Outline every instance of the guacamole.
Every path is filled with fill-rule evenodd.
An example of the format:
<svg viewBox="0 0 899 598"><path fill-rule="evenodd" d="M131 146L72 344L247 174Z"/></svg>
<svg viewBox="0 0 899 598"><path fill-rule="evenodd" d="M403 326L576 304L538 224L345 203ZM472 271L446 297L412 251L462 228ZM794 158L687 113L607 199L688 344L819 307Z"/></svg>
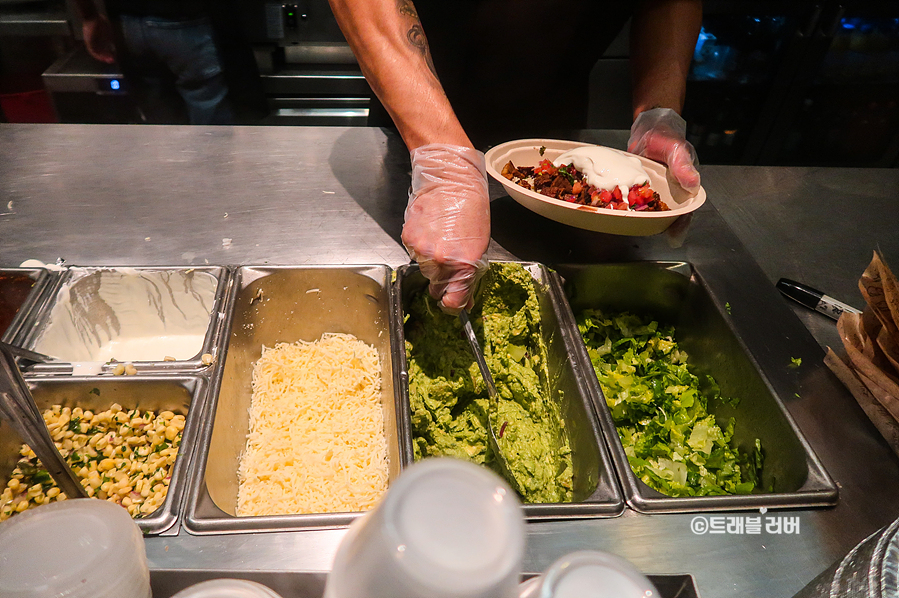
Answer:
<svg viewBox="0 0 899 598"><path fill-rule="evenodd" d="M470 316L498 392L498 404L491 418L498 442L527 503L571 502L572 472L569 441L560 412L560 392L550 390L546 351L541 330L540 309L533 278L519 263L494 263L481 281L475 305ZM459 318L443 313L423 288L411 300L407 308L405 331L413 441L416 460L430 456L450 456L485 465L500 472L486 437L486 420L489 404L486 387L462 331Z"/></svg>

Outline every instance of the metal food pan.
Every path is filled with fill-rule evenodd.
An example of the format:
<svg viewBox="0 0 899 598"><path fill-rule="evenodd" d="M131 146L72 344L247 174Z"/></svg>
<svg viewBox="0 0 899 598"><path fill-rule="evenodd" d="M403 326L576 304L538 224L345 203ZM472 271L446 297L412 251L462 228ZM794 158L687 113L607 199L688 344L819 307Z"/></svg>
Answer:
<svg viewBox="0 0 899 598"><path fill-rule="evenodd" d="M46 292L34 316L22 328L17 341L21 346L59 358L57 362L31 365L27 371L38 374L114 373L118 364L93 357L103 347L121 343L112 352L112 358L119 362L130 362L137 370L145 373L164 372L197 372L208 368L217 356L224 316L224 303L231 278L228 268L220 266L188 267L122 267L69 267ZM127 345L129 340L174 338L180 335L190 338L185 354L169 359L163 354L149 358L132 358L134 348Z"/></svg>
<svg viewBox="0 0 899 598"><path fill-rule="evenodd" d="M188 479L188 471L199 431L208 384L204 377L184 376L137 375L124 377L98 377L94 376L62 377L25 377L38 408L42 411L56 405L72 408L79 407L96 413L108 410L116 402L126 411L136 409L158 413L167 410L186 416L179 451L171 470L168 492L162 505L155 512L134 520L145 534L160 534L171 528L178 518ZM0 481L4 489L19 458L19 450L24 442L8 422L0 421Z"/></svg>
<svg viewBox="0 0 899 598"><path fill-rule="evenodd" d="M629 505L640 512L681 512L784 507L808 507L832 505L838 501L838 489L801 433L750 352L729 324L725 308L715 301L699 274L690 264L681 262L635 262L626 264L560 265L553 274L553 285L567 300L565 320L573 332L572 352L588 374L583 380L584 390L593 400ZM575 322L575 315L588 308L597 308L611 312L628 311L674 325L679 346L687 353L693 373L701 377L711 375L720 386L722 396L739 398L736 407L716 401L709 401L709 410L722 424L735 417L734 443L742 449L752 452L756 438L760 439L765 456L760 487L769 488L774 482L774 492L741 495L686 497L668 497L652 489L633 474Z"/></svg>
<svg viewBox="0 0 899 598"><path fill-rule="evenodd" d="M541 312L543 333L548 353L548 369L554 384L553 391L561 391L561 412L569 434L575 483L573 502L565 503L523 504L526 520L570 519L575 518L610 517L620 515L624 508L624 500L616 482L613 465L602 436L602 432L592 407L590 397L582 392L578 379L583 377L580 364L569 357L566 337L571 333L562 326L559 300L549 287L547 268L538 263L520 262L535 281ZM405 347L403 328L405 307L416 293L427 292L427 281L415 265L399 267L395 287L397 309L394 315L394 326L401 339L400 346ZM413 458L407 360L404 348L398 356L401 375L402 415L405 429L410 430L404 448L410 463Z"/></svg>
<svg viewBox="0 0 899 598"><path fill-rule="evenodd" d="M378 350L382 371L382 399L389 460L389 484L399 475L403 462L400 422L398 418L393 369L393 345L389 328L391 269L382 265L355 266L261 267L242 267L237 270L233 289L232 312L226 328L226 355L214 373L216 391L210 402L209 424L200 440L186 507L185 529L194 534L241 533L334 527L348 524L362 513L333 513L236 517L239 461L246 445L252 392L252 372L263 346L272 347L279 342L313 341L328 333L349 333Z"/></svg>
<svg viewBox="0 0 899 598"><path fill-rule="evenodd" d="M42 293L58 275L42 268L0 268L0 340L7 342L13 342L19 331L39 301Z"/></svg>

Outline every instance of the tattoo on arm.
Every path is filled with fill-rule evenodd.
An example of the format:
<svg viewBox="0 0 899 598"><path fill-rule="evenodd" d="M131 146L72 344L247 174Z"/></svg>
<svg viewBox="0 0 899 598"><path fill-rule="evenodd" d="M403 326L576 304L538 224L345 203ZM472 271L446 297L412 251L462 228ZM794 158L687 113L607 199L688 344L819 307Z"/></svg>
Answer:
<svg viewBox="0 0 899 598"><path fill-rule="evenodd" d="M409 0L398 0L398 9L400 13L405 16L410 17L418 21L419 19L417 12L413 3Z"/></svg>
<svg viewBox="0 0 899 598"><path fill-rule="evenodd" d="M412 45L417 48L423 53L425 53L429 51L426 37L420 24L416 24L411 27L407 33L407 38Z"/></svg>
<svg viewBox="0 0 899 598"><path fill-rule="evenodd" d="M400 14L410 20L411 24L406 36L410 44L420 52L425 59L428 66L432 73L437 77L436 71L431 56L426 36L421 24L417 11L411 0L397 0L397 7Z"/></svg>

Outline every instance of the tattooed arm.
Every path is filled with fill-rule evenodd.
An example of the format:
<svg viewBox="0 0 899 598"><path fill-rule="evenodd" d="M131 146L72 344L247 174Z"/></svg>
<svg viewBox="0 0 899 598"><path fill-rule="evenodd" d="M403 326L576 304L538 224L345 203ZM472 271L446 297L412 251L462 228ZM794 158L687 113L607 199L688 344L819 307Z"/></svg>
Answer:
<svg viewBox="0 0 899 598"><path fill-rule="evenodd" d="M411 154L412 184L409 201L404 214L402 242L430 282L430 292L445 310L455 312L471 303L476 282L486 268L485 254L490 238L490 209L483 154L475 149L458 121L434 71L425 35L411 0L330 0L331 7L369 83L391 116Z"/></svg>
<svg viewBox="0 0 899 598"><path fill-rule="evenodd" d="M329 0L336 18L361 67L368 82L392 118L410 151L427 144L440 143L471 147L471 143L458 121L434 71L426 38L413 3L409 0Z"/></svg>

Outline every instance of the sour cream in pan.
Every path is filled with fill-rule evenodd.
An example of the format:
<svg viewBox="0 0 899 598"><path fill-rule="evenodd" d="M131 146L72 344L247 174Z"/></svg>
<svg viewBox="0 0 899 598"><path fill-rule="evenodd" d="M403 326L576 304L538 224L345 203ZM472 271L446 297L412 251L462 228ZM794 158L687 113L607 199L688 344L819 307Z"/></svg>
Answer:
<svg viewBox="0 0 899 598"><path fill-rule="evenodd" d="M198 271L116 268L107 269L75 271L72 279L60 289L50 314L49 320L35 342L35 350L71 362L106 362L113 358L119 361L163 361L167 356L179 360L188 360L200 353L210 321L218 279L211 273Z"/></svg>
<svg viewBox="0 0 899 598"><path fill-rule="evenodd" d="M587 183L597 188L611 191L617 186L620 190L623 201L626 202L630 188L635 185L642 185L649 182L649 178L639 159L609 148L594 146L583 146L563 153L553 161L553 166L572 165L583 174Z"/></svg>

